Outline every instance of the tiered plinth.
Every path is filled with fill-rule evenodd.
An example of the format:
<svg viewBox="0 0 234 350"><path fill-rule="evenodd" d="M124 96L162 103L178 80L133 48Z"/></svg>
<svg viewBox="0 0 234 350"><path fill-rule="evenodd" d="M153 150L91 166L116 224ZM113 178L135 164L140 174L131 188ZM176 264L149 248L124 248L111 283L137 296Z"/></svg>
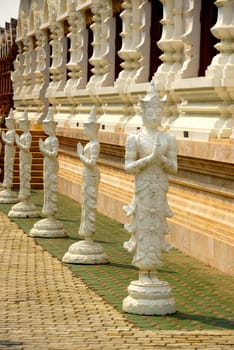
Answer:
<svg viewBox="0 0 234 350"><path fill-rule="evenodd" d="M74 243L70 246L67 253L65 254L63 258L63 262L77 264L104 264L109 262L107 256L104 252L100 244L97 243L91 240L85 240Z"/></svg>
<svg viewBox="0 0 234 350"><path fill-rule="evenodd" d="M139 281L132 281L128 287L128 291L129 295L123 300L123 311L130 313L144 315L162 315L174 313L176 312L175 300L172 296L171 289L167 282L163 281L153 284L143 284Z"/></svg>
<svg viewBox="0 0 234 350"><path fill-rule="evenodd" d="M4 189L0 191L0 203L9 204L13 204L18 202L18 198L17 194L9 189Z"/></svg>
<svg viewBox="0 0 234 350"><path fill-rule="evenodd" d="M41 215L34 204L27 201L27 202L22 201L12 206L12 207L8 214L8 217L16 217L29 218L38 217Z"/></svg>
<svg viewBox="0 0 234 350"><path fill-rule="evenodd" d="M34 237L51 238L63 237L67 236L66 232L62 223L59 221L53 218L46 218L40 220L35 223L29 234Z"/></svg>

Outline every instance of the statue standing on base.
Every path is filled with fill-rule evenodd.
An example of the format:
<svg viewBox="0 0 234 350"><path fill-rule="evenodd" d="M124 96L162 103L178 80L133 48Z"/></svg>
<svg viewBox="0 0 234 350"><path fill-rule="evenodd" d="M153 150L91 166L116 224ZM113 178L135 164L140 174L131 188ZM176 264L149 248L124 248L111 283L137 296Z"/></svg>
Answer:
<svg viewBox="0 0 234 350"><path fill-rule="evenodd" d="M79 235L85 239L75 243L70 246L68 251L63 258L63 262L78 264L100 264L107 263L108 259L100 244L95 243L93 240L95 232L96 205L97 203L98 187L100 179L100 173L97 165L97 161L100 149L100 145L97 138L98 130L100 126L96 121L96 111L94 107L90 114L88 123L84 123L84 135L90 140L84 147L79 143L77 146L77 151L80 158L84 165L83 172L82 197L82 206L81 221L79 231Z"/></svg>
<svg viewBox="0 0 234 350"><path fill-rule="evenodd" d="M8 215L10 217L36 217L40 216L39 212L34 204L30 202L31 192L31 173L32 155L30 151L31 144L32 138L30 132L30 122L28 119L28 115L26 110L23 115L23 118L19 119L19 126L23 131L22 135L19 138L19 135L15 134L15 140L20 150L20 188L18 196L19 203L13 205Z"/></svg>
<svg viewBox="0 0 234 350"><path fill-rule="evenodd" d="M128 216L132 216L132 220L130 224L125 224L125 228L131 235L130 240L124 243L124 248L130 252L134 252L133 263L139 270L139 280L131 282L128 288L129 295L123 300L123 311L130 313L152 315L160 315L174 313L176 310L175 301L171 293L171 289L167 282L159 280L157 276L157 270L162 264L162 251L169 251L169 247L165 240L165 236L169 231L166 218L173 216L167 201L168 181L168 174L175 174L177 170L176 141L174 136L161 131L161 115L163 107L163 102L159 99L153 80L145 98L139 100L142 110L143 128L135 134L132 134L127 137L125 160L125 168L126 172L135 176L135 192L134 197L130 205L123 208Z"/></svg>
<svg viewBox="0 0 234 350"><path fill-rule="evenodd" d="M2 185L3 189L0 193L0 203L17 203L18 199L17 194L11 190L13 183L13 170L15 154L15 144L14 146L15 138L15 125L13 109L11 109L9 115L5 120L6 126L9 130L6 132L2 131L2 140L5 144L4 151L5 149L4 162L4 177Z"/></svg>
<svg viewBox="0 0 234 350"><path fill-rule="evenodd" d="M42 139L39 140L39 147L44 156L44 201L43 206L42 213L46 218L36 222L30 232L30 236L34 236L46 238L64 237L67 236L64 228L62 223L54 218L57 211L57 185L59 164L58 161L59 142L55 134L56 124L53 118L53 113L50 107L47 116L43 121L43 125L44 131L48 136L43 143Z"/></svg>

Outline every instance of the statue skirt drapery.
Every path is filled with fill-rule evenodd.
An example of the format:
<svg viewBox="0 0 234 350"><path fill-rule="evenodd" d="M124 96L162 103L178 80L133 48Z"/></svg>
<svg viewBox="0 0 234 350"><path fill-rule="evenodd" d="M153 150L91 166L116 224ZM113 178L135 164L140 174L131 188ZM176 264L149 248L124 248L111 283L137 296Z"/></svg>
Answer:
<svg viewBox="0 0 234 350"><path fill-rule="evenodd" d="M165 240L164 236L169 232L166 218L170 210L167 201L166 194L167 196L168 180L158 180L156 181L147 181L137 188L136 188L135 193L133 219L130 224L125 225L126 228L132 235L128 243L131 250L135 252L132 263L141 270L150 271L155 270L162 265L161 257L163 249L165 246Z"/></svg>
<svg viewBox="0 0 234 350"><path fill-rule="evenodd" d="M79 230L79 235L86 237L94 235L95 229L96 209L97 203L98 187L100 179L100 173L98 169L95 169L91 172L84 169L83 173L82 194L82 201L81 220Z"/></svg>
<svg viewBox="0 0 234 350"><path fill-rule="evenodd" d="M44 157L44 202L42 211L43 215L50 216L54 216L57 211L57 187L58 177L59 163L57 158Z"/></svg>

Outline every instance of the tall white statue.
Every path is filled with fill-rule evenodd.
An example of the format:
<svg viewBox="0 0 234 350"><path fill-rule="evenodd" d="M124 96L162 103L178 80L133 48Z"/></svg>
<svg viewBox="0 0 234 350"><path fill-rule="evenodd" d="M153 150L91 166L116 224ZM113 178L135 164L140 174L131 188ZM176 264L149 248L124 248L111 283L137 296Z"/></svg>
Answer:
<svg viewBox="0 0 234 350"><path fill-rule="evenodd" d="M66 236L66 233L62 223L54 218L57 211L57 186L59 165L58 160L59 143L55 133L56 125L53 116L52 108L50 108L46 117L43 121L43 126L45 134L49 136L43 141L41 138L39 141L39 147L44 156L44 201L42 210L42 214L47 217L37 222L36 222L30 232L30 236L45 237L62 237Z"/></svg>
<svg viewBox="0 0 234 350"><path fill-rule="evenodd" d="M11 190L13 185L13 170L15 155L15 129L14 113L12 108L9 114L5 121L7 129L7 132L2 131L1 137L5 145L4 150L5 151L4 158L4 177L2 185L3 189L0 193L0 203L15 203L18 201L17 194Z"/></svg>
<svg viewBox="0 0 234 350"><path fill-rule="evenodd" d="M12 206L12 207L8 215L10 217L36 217L40 216L40 215L34 204L30 202L31 194L31 174L32 154L30 151L31 143L32 139L30 131L30 122L28 118L28 113L25 111L22 118L19 119L19 127L23 132L21 135L15 134L15 139L16 143L20 150L20 189L18 195L18 199L20 202Z"/></svg>
<svg viewBox="0 0 234 350"><path fill-rule="evenodd" d="M70 246L68 252L63 256L63 261L68 263L85 264L98 264L107 263L108 259L101 246L101 245L93 241L95 232L95 223L98 188L100 177L100 172L97 166L97 161L100 150L100 145L98 141L98 130L100 126L96 120L96 110L94 106L90 114L88 122L84 124L84 136L88 138L89 142L83 147L79 142L77 146L77 152L83 164L82 204L81 223L80 221L79 235L85 239L75 243Z"/></svg>
<svg viewBox="0 0 234 350"><path fill-rule="evenodd" d="M163 102L159 99L153 80L146 95L142 100L140 97L140 103L142 110L143 128L135 134L131 134L127 138L125 160L125 168L126 172L135 176L135 192L134 197L130 205L123 208L128 216L132 216L132 220L130 224L125 224L125 228L131 235L129 241L124 243L124 248L135 254L132 262L139 270L139 280L131 282L128 288L129 296L123 300L123 310L130 313L154 315L152 314L167 314L175 312L175 301L171 294L171 290L167 282L159 280L157 276L157 270L162 264L162 252L169 249L164 237L169 231L166 218L173 216L167 201L168 181L168 174L176 174L177 169L176 141L174 136L166 133L161 130L161 117L163 106Z"/></svg>

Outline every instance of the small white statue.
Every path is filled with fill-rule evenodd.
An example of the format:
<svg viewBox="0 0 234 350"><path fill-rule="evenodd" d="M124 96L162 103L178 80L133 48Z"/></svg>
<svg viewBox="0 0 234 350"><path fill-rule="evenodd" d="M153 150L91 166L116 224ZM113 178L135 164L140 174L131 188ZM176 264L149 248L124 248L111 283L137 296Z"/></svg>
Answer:
<svg viewBox="0 0 234 350"><path fill-rule="evenodd" d="M32 154L30 151L31 143L32 139L30 131L30 122L28 118L28 113L25 111L22 118L19 121L19 127L23 132L20 136L15 133L15 139L16 143L20 150L20 189L18 194L18 198L20 202L14 205L11 209L8 215L10 217L36 217L40 216L38 211L33 203L30 202L31 192L31 174Z"/></svg>
<svg viewBox="0 0 234 350"><path fill-rule="evenodd" d="M15 132L14 127L15 129L14 113L12 108L9 114L5 120L6 126L8 130L7 132L2 131L1 137L5 145L4 150L5 150L4 161L4 177L2 185L3 189L0 193L0 203L15 203L18 201L17 194L11 190L13 183L13 172L15 153Z"/></svg>
<svg viewBox="0 0 234 350"><path fill-rule="evenodd" d="M128 297L124 299L123 306L124 311L132 313L143 314L165 314L175 312L175 302L170 293L170 289L167 283L158 279L157 274L157 270L162 264L162 252L169 249L164 236L169 232L166 218L173 216L167 201L168 181L168 174L176 174L177 170L176 141L174 136L166 133L161 130L161 117L163 106L163 102L159 99L153 80L146 95L142 100L140 97L140 103L142 110L143 128L135 134L131 134L127 138L125 160L125 168L126 172L135 176L135 193L132 203L128 206L123 207L128 217L132 215L132 222L124 226L131 235L130 240L124 243L124 248L134 253L133 263L139 270L139 280L131 283L128 289L129 293Z"/></svg>
<svg viewBox="0 0 234 350"><path fill-rule="evenodd" d="M95 230L96 207L97 203L98 187L100 179L100 172L97 166L97 161L100 150L100 145L98 141L98 130L100 126L96 120L96 110L94 106L89 116L89 121L84 124L84 136L88 138L89 142L83 147L79 142L77 146L77 152L84 166L83 171L82 198L82 209L80 226L79 231L79 235L85 238L84 241L77 242L70 246L68 252L64 255L63 260L64 262L81 264L98 264L107 263L108 259L106 255L103 251L101 245L96 243L93 241Z"/></svg>
<svg viewBox="0 0 234 350"><path fill-rule="evenodd" d="M62 237L66 236L65 230L62 223L54 218L57 211L57 186L59 165L58 160L59 143L55 133L56 126L56 122L54 121L52 109L49 107L48 113L46 117L43 121L43 125L44 131L48 136L44 142L41 138L39 141L39 147L44 156L44 201L42 210L42 214L47 218L36 222L30 232L30 236L47 237Z"/></svg>
<svg viewBox="0 0 234 350"><path fill-rule="evenodd" d="M79 231L79 235L85 238L92 238L95 232L95 224L96 208L98 191L98 187L100 180L100 172L97 166L97 160L99 155L100 149L100 145L97 139L98 130L100 126L96 121L96 112L94 108L91 112L89 119L89 122L84 124L84 129L83 134L90 140L83 149L82 143L78 143L77 148L77 152L84 166L83 171L82 198L82 210L81 221Z"/></svg>

